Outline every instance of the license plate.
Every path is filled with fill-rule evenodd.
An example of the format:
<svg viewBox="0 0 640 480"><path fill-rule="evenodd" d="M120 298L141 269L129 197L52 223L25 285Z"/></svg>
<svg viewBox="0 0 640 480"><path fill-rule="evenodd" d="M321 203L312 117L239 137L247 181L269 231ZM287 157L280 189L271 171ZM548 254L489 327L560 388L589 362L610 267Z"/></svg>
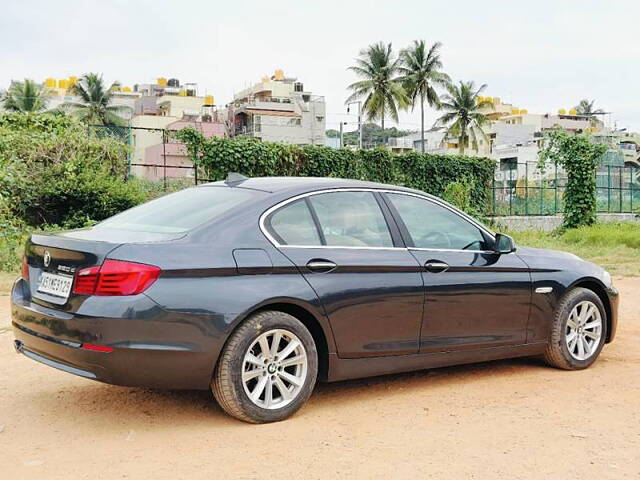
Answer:
<svg viewBox="0 0 640 480"><path fill-rule="evenodd" d="M72 286L73 278L72 276L61 275L43 272L40 278L40 282L37 291L43 293L66 299L69 295Z"/></svg>

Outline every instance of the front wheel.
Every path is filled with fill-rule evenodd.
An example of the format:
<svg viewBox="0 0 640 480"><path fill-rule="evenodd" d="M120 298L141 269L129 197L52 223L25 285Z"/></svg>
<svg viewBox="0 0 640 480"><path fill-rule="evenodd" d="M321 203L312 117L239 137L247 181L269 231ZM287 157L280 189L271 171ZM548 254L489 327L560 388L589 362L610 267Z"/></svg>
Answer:
<svg viewBox="0 0 640 480"><path fill-rule="evenodd" d="M547 363L558 368L569 370L575 370L587 368L596 360L604 345L607 333L607 321L606 312L601 300L593 291L583 288L575 288L568 292L563 298L557 308L554 317L550 339L544 357Z"/></svg>
<svg viewBox="0 0 640 480"><path fill-rule="evenodd" d="M229 414L241 420L253 423L264 423L282 420L292 415L304 404L311 394L317 377L317 352L313 338L306 327L294 317L285 313L276 311L265 311L254 315L245 321L230 337L221 355L212 380L212 391L220 406Z"/></svg>

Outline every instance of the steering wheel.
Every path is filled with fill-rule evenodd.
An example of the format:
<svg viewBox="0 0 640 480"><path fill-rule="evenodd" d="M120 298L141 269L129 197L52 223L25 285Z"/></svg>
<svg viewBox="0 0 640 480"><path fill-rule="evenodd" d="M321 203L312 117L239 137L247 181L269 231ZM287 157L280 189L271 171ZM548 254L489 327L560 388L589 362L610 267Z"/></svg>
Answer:
<svg viewBox="0 0 640 480"><path fill-rule="evenodd" d="M420 242L421 244L436 248L451 248L451 243L450 239L448 235L442 232L437 231L433 231L428 233L420 238Z"/></svg>

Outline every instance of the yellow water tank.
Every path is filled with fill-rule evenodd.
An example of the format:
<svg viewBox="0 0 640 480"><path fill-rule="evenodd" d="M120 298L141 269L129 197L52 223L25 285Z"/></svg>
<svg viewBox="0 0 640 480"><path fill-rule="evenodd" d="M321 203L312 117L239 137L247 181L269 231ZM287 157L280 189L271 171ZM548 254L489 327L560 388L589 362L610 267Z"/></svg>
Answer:
<svg viewBox="0 0 640 480"><path fill-rule="evenodd" d="M214 96L212 95L206 95L204 98L204 105L207 106L211 106L215 105L214 100Z"/></svg>
<svg viewBox="0 0 640 480"><path fill-rule="evenodd" d="M166 87L168 83L167 79L163 77L159 77L158 79L157 77L157 85L161 86L162 87Z"/></svg>
<svg viewBox="0 0 640 480"><path fill-rule="evenodd" d="M180 96L186 97L187 95L187 91L185 89L181 89L178 94Z"/></svg>
<svg viewBox="0 0 640 480"><path fill-rule="evenodd" d="M566 110L563 108L562 108L558 110L558 114L560 115L564 115L566 114Z"/></svg>
<svg viewBox="0 0 640 480"><path fill-rule="evenodd" d="M482 103L484 101L484 97L482 96L477 96L476 98L476 102L478 103Z"/></svg>
<svg viewBox="0 0 640 480"><path fill-rule="evenodd" d="M520 113L520 110L517 108L512 108L511 110L511 114L514 115L516 115Z"/></svg>
<svg viewBox="0 0 640 480"><path fill-rule="evenodd" d="M526 115L528 114L528 110L526 109L520 109L519 113L522 115Z"/></svg>
<svg viewBox="0 0 640 480"><path fill-rule="evenodd" d="M486 102L490 102L493 103L493 98L489 96L485 97L484 96L484 101Z"/></svg>
<svg viewBox="0 0 640 480"><path fill-rule="evenodd" d="M277 69L274 74L274 78L279 81L284 80L284 73L282 69Z"/></svg>
<svg viewBox="0 0 640 480"><path fill-rule="evenodd" d="M53 78L47 78L44 83L44 85L48 88L56 88L57 83L55 79Z"/></svg>
<svg viewBox="0 0 640 480"><path fill-rule="evenodd" d="M73 86L77 84L78 78L75 76L70 76L68 79L68 81L69 87Z"/></svg>
<svg viewBox="0 0 640 480"><path fill-rule="evenodd" d="M63 89L69 88L68 87L68 80L64 79L60 79L59 81L58 79L58 88Z"/></svg>
<svg viewBox="0 0 640 480"><path fill-rule="evenodd" d="M270 78L268 76L264 76L261 78L261 82L264 83L266 83L270 81Z"/></svg>
<svg viewBox="0 0 640 480"><path fill-rule="evenodd" d="M132 91L131 87L125 86L126 87L122 87L121 91L124 92L132 92Z"/></svg>
<svg viewBox="0 0 640 480"><path fill-rule="evenodd" d="M569 114L572 115L577 115L577 113L576 109L571 109L570 111L569 109Z"/></svg>

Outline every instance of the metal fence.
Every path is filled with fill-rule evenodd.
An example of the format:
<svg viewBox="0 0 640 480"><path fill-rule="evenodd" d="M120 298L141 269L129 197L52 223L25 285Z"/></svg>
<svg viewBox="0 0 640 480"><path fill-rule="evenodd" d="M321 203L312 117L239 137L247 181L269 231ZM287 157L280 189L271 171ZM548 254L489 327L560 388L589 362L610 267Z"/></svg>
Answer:
<svg viewBox="0 0 640 480"><path fill-rule="evenodd" d="M165 188L172 182L178 181L184 184L197 184L212 181L204 176L202 171L194 165L189 156L184 144L178 141L175 136L176 130L143 127L119 126L92 126L91 128L98 137L111 137L129 145L128 162L129 174L152 181L162 182Z"/></svg>
<svg viewBox="0 0 640 480"><path fill-rule="evenodd" d="M490 216L511 215L552 215L563 212L564 204L563 200L567 182L566 172L558 165L548 165L541 170L535 162L526 163L503 163L498 166L493 180ZM596 170L597 212L620 213L640 213L640 168L627 166L617 166L603 165Z"/></svg>
<svg viewBox="0 0 640 480"><path fill-rule="evenodd" d="M496 165L491 194L489 216L514 215L552 215L563 212L564 206L563 200L567 182L566 172L558 165L548 165L541 170L536 162L520 163L503 161ZM193 165L184 145L175 138L176 131L162 128L98 126L92 127L98 136L110 136L130 145L129 162L129 174L153 181L162 182L165 188L174 181L183 184L197 184L212 181L206 177L202 169ZM597 212L640 213L640 168L627 166L603 165L596 172Z"/></svg>

